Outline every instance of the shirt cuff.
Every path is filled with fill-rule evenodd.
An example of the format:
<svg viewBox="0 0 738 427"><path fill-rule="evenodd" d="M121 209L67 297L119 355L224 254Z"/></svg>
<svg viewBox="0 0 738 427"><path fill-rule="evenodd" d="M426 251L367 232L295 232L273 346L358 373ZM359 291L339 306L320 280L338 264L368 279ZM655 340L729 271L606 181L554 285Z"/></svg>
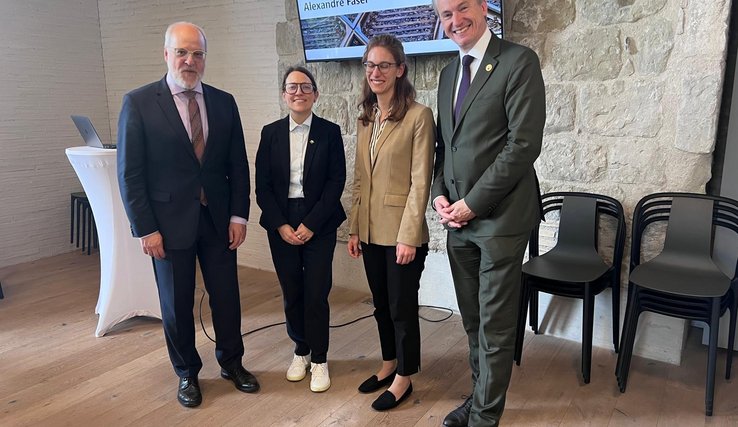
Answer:
<svg viewBox="0 0 738 427"><path fill-rule="evenodd" d="M230 222L239 224L246 225L248 224L248 220L244 218L237 216L234 215L230 217Z"/></svg>
<svg viewBox="0 0 738 427"><path fill-rule="evenodd" d="M436 210L435 203L437 199L441 198L439 197L444 197L443 195L439 195L432 200L431 205L432 208L435 212Z"/></svg>

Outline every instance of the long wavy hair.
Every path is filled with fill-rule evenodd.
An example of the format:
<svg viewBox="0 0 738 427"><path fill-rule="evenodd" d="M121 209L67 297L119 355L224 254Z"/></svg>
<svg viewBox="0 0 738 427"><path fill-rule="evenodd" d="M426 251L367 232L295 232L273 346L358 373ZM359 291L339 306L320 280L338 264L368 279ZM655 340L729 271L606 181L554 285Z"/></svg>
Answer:
<svg viewBox="0 0 738 427"><path fill-rule="evenodd" d="M402 75L395 80L394 91L392 102L392 110L388 120L398 121L403 119L407 111L415 100L416 92L407 76L408 72L405 53L401 41L389 34L384 34L373 37L368 44L362 58L362 63L367 61L368 54L374 47L383 47L389 51L397 64L404 64L404 71ZM374 107L377 103L377 96L372 91L365 76L362 89L362 98L358 106L361 113L359 118L364 126L374 121Z"/></svg>

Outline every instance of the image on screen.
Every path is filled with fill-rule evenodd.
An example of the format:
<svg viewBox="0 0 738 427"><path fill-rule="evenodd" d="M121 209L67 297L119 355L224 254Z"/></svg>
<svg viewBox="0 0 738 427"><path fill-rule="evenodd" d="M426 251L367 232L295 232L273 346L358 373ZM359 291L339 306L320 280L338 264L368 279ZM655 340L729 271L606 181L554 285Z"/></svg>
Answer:
<svg viewBox="0 0 738 427"><path fill-rule="evenodd" d="M407 55L417 55L457 51L457 47L444 33L443 28L433 9L431 0L297 0L297 4L305 57L308 62L361 58L367 43L374 36L380 34L392 34L402 41ZM499 37L503 37L503 14L501 0L487 0L487 22L490 29Z"/></svg>

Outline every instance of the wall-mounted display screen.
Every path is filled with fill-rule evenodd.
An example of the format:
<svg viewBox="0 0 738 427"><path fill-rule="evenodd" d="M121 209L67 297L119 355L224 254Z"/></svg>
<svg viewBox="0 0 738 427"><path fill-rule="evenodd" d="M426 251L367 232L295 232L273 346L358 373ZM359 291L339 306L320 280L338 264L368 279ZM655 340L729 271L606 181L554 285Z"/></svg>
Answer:
<svg viewBox="0 0 738 427"><path fill-rule="evenodd" d="M308 62L361 58L369 39L375 35L389 33L399 38L403 43L406 54L415 55L457 51L457 46L445 36L442 26L433 9L431 0L297 0L298 10L305 57ZM487 0L487 19L490 29L500 38L503 34L503 14L501 0Z"/></svg>

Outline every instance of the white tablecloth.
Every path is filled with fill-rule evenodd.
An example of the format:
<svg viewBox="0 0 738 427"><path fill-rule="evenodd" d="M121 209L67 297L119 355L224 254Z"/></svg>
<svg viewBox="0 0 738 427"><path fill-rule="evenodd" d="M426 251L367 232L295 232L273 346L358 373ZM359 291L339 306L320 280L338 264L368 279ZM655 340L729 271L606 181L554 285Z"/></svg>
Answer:
<svg viewBox="0 0 738 427"><path fill-rule="evenodd" d="M117 177L116 150L83 146L66 149L66 154L82 185L92 208L98 232L100 252L101 277L99 297L95 311L99 316L95 337L101 337L115 325L127 319L137 316L147 316L161 319L161 314L151 258L143 254L138 238L132 237L129 224L119 192Z"/></svg>

